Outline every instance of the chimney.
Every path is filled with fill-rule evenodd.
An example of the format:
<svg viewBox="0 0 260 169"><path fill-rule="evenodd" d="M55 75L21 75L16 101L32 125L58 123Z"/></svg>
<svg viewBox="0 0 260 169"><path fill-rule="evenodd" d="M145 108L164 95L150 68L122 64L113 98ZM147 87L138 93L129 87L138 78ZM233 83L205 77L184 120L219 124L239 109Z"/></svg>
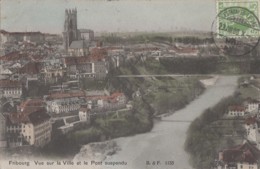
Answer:
<svg viewBox="0 0 260 169"><path fill-rule="evenodd" d="M96 47L100 48L101 47L103 46L103 42L102 41L98 41L96 45Z"/></svg>
<svg viewBox="0 0 260 169"><path fill-rule="evenodd" d="M17 112L20 112L21 111L21 107L18 105L16 106Z"/></svg>
<svg viewBox="0 0 260 169"><path fill-rule="evenodd" d="M219 154L219 161L223 161L223 151L220 151Z"/></svg>

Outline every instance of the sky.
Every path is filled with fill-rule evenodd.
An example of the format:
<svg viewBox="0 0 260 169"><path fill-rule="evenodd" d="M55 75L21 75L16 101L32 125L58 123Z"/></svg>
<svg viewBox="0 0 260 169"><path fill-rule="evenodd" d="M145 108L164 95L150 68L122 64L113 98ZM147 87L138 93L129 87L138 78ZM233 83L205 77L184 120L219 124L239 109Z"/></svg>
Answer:
<svg viewBox="0 0 260 169"><path fill-rule="evenodd" d="M96 32L124 32L147 31L158 31L162 32L167 31L186 31L191 30L210 31L212 23L216 15L215 4L215 0L111 0L113 1L105 0L1 0L1 29L9 31L39 31L47 33L56 33L60 34L63 30L66 8L77 8L78 14L78 28L92 29Z"/></svg>

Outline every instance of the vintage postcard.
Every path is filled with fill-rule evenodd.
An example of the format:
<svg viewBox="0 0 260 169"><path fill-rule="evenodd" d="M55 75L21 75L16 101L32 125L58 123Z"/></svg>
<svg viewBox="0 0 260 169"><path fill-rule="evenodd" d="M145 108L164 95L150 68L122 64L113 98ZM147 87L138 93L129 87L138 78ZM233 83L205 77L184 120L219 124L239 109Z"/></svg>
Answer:
<svg viewBox="0 0 260 169"><path fill-rule="evenodd" d="M260 12L260 0L41 0L0 0L0 169L180 169L260 169L260 164Z"/></svg>

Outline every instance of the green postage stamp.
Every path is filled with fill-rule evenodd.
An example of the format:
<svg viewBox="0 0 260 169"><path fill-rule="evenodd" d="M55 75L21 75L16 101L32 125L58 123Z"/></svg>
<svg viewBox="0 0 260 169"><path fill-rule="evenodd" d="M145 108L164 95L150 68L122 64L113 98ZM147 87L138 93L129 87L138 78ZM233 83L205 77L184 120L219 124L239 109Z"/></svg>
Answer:
<svg viewBox="0 0 260 169"><path fill-rule="evenodd" d="M249 1L230 1L220 0L218 1L217 2L217 18L216 26L218 37L248 37L246 38L254 37L258 37L259 35L259 19L258 21L259 13L259 2L255 0Z"/></svg>
<svg viewBox="0 0 260 169"><path fill-rule="evenodd" d="M216 45L220 50L223 54L231 56L246 56L256 48L259 43L259 32L260 28L259 15L259 0L250 0L246 1L242 0L216 0L216 17L212 25L212 29L214 41Z"/></svg>

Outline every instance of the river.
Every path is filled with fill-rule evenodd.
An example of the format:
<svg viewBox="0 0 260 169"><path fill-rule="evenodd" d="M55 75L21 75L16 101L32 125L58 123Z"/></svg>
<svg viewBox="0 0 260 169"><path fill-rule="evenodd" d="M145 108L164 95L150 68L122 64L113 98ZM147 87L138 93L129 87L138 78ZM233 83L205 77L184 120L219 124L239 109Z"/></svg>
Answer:
<svg viewBox="0 0 260 169"><path fill-rule="evenodd" d="M167 169L189 169L193 168L189 164L189 156L184 150L184 145L186 137L186 133L191 121L200 116L203 111L208 108L213 106L218 103L221 99L230 95L233 93L236 87L238 77L232 76L220 76L215 85L208 87L203 94L184 108L167 117L163 117L162 121L155 124L151 132L137 135L129 137L120 138L116 139L117 143L122 148L116 154L107 158L106 161L124 161L128 164L124 166L121 165L117 166L104 166L105 169L150 169L154 168ZM160 161L160 165L146 165L147 160L148 162L156 161ZM174 161L174 165L165 165L165 161ZM182 121L184 122L173 122L176 120Z"/></svg>

